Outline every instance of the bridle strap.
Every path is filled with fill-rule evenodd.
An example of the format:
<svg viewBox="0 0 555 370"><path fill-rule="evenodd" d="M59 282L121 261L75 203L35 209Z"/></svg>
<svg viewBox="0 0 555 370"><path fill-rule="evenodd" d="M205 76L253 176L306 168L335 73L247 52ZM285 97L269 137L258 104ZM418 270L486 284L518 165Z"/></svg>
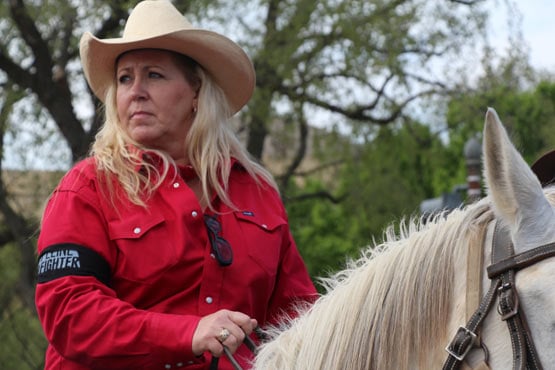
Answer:
<svg viewBox="0 0 555 370"><path fill-rule="evenodd" d="M443 366L443 370L452 370L457 369L462 365L465 370L471 369L462 361L472 348L480 345L480 341L478 330L491 308L495 299L497 293L497 289L500 284L499 278L492 280L488 291L481 299L476 297L480 295L481 287L481 269L483 261L483 251L481 245L469 246L469 250L467 260L467 281L466 304L466 325L459 327L454 337L445 349L449 354ZM483 369L490 369L487 365L487 350L483 347L486 354L486 358L475 367L474 370ZM486 242L485 236L482 243Z"/></svg>
<svg viewBox="0 0 555 370"><path fill-rule="evenodd" d="M503 259L498 262L487 267L488 276L491 278L498 276L510 270L519 270L529 266L544 259L555 256L555 243L550 243L516 255L511 255Z"/></svg>
<svg viewBox="0 0 555 370"><path fill-rule="evenodd" d="M494 231L492 246L492 263L487 269L491 284L487 293L483 298L478 308L464 327L460 327L455 336L446 348L449 355L444 364L443 369L448 370L458 369L465 357L476 343L478 336L477 332L483 320L489 311L496 296L499 295L499 303L498 310L503 320L507 322L511 339L513 354L513 369L543 370L536 351L524 313L519 310L518 292L516 290L515 277L516 271L529 266L546 258L555 256L555 242L515 255L513 246L508 231L502 230L497 222Z"/></svg>
<svg viewBox="0 0 555 370"><path fill-rule="evenodd" d="M542 368L524 313L519 306L518 292L516 288L515 278L516 272L544 259L555 255L555 243L547 244L516 255L507 230L503 230L496 224L492 248L492 263L487 269L489 279L501 279L501 285L498 290L499 298L498 311L502 319L507 323L511 339L513 354L513 370L533 369L541 370Z"/></svg>
<svg viewBox="0 0 555 370"><path fill-rule="evenodd" d="M443 370L453 370L458 368L470 350L476 343L478 337L477 332L487 314L491 308L500 284L500 279L493 279L488 291L481 301L479 306L467 323L465 327L460 326L453 339L446 348L449 355L443 366Z"/></svg>

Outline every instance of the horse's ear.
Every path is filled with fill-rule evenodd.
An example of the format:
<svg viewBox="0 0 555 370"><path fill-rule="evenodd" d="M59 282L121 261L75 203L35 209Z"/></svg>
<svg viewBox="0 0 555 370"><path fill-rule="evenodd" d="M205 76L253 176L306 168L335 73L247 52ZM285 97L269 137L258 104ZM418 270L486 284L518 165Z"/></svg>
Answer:
<svg viewBox="0 0 555 370"><path fill-rule="evenodd" d="M555 213L546 198L538 179L511 142L506 131L493 108L488 108L486 115L483 140L484 166L484 177L496 216L504 221L510 227L515 249L525 249L536 246L539 241L545 243L545 239L555 240Z"/></svg>

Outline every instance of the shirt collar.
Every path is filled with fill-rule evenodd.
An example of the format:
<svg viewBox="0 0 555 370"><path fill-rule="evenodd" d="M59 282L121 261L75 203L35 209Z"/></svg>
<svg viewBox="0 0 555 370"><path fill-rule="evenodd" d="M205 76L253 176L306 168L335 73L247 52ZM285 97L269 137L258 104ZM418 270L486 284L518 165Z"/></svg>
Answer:
<svg viewBox="0 0 555 370"><path fill-rule="evenodd" d="M163 162L159 155L156 152L139 148L135 146L130 146L129 150L133 153L137 153L142 158L144 162L147 162L155 166L159 170ZM184 179L188 179L197 176L196 172L191 165L178 165L179 170ZM237 169L242 168L241 163L234 157L230 157L230 169ZM143 163L136 163L134 166L134 171L139 172L143 167Z"/></svg>

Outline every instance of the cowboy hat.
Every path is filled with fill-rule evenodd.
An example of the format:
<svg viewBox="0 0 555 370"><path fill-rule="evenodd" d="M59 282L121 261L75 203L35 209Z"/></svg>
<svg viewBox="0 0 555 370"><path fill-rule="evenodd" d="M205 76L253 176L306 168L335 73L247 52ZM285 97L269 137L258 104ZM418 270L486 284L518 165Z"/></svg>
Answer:
<svg viewBox="0 0 555 370"><path fill-rule="evenodd" d="M531 168L538 178L543 187L555 182L555 150L552 150L544 154L531 165Z"/></svg>
<svg viewBox="0 0 555 370"><path fill-rule="evenodd" d="M240 110L248 101L252 95L255 84L255 72L251 61L244 51L235 43L226 37L214 32L193 27L168 0L147 0L139 3L132 11L127 21L121 38L99 39L87 31L82 37L80 43L80 53L84 74L94 94L104 103L108 87L116 78L115 68L117 59L122 53L132 50L149 48L169 50L186 55L196 61L210 74L226 95L234 113Z"/></svg>

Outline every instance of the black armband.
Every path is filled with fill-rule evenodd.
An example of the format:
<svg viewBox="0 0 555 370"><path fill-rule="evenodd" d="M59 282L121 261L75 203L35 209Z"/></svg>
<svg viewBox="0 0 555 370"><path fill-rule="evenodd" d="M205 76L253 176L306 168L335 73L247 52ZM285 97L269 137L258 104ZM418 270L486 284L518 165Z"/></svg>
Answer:
<svg viewBox="0 0 555 370"><path fill-rule="evenodd" d="M86 247L80 245L68 243L52 245L46 248L40 255L38 261L38 283L44 283L61 277L74 275L83 276L93 276L105 285L109 285L111 275L109 263L98 253Z"/></svg>

